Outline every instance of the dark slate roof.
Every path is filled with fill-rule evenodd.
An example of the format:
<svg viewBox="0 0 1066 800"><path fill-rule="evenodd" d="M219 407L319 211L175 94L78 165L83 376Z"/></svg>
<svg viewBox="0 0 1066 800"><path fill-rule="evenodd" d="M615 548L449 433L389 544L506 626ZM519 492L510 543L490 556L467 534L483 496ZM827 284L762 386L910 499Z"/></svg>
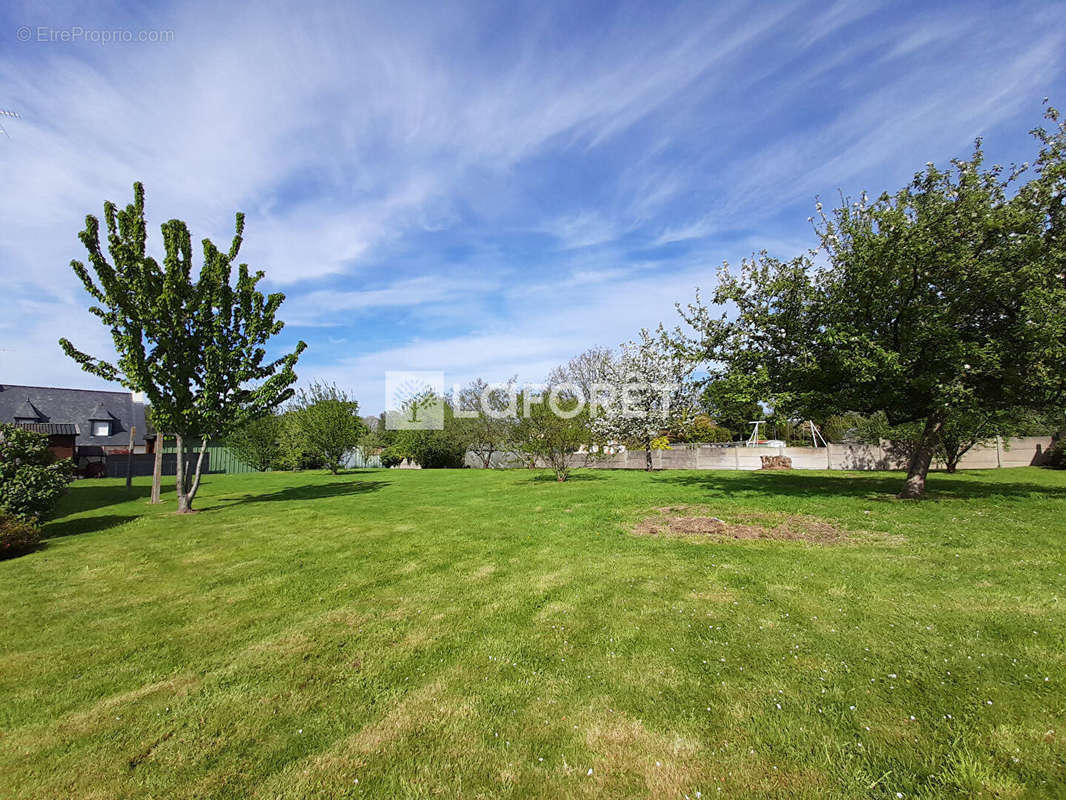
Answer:
<svg viewBox="0 0 1066 800"><path fill-rule="evenodd" d="M72 423L40 423L21 422L16 423L20 428L38 433L49 435L77 435L77 426Z"/></svg>
<svg viewBox="0 0 1066 800"><path fill-rule="evenodd" d="M39 422L71 424L77 428L77 444L116 447L128 447L131 425L136 427L135 444L143 444L146 429L143 403L135 401L129 391L104 391L0 384L0 422L13 422L20 407L27 401L37 410ZM108 437L92 437L91 415L96 413L97 406L102 406L109 414L98 419L110 419L112 432Z"/></svg>

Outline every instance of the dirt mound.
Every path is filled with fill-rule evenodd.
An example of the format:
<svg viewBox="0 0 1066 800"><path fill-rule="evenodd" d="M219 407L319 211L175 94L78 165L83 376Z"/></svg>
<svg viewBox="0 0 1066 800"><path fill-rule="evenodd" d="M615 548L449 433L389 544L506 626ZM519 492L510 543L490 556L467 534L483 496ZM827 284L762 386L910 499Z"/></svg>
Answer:
<svg viewBox="0 0 1066 800"><path fill-rule="evenodd" d="M658 513L645 519L636 526L635 533L642 535L695 538L699 537L724 539L753 540L761 539L791 541L801 541L826 544L843 542L850 538L849 533L824 520L811 516L753 512L733 513L723 517L698 515L691 508L682 506L657 508Z"/></svg>

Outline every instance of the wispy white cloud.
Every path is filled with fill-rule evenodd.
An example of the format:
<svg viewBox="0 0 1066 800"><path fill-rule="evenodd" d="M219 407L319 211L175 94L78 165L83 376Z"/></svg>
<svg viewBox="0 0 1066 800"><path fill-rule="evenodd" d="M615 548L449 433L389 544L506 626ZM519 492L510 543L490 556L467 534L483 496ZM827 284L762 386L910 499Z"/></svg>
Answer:
<svg viewBox="0 0 1066 800"><path fill-rule="evenodd" d="M29 43L0 51L4 102L23 114L0 144L4 189L0 194L0 331L18 331L17 341L0 345L0 380L87 383L53 346L57 332L73 331L95 348L110 344L84 312L85 299L67 264L83 254L76 237L86 213L100 213L104 199L127 202L134 179L146 182L153 234L169 216L187 219L195 237L229 241L236 209L249 213L243 257L289 295L283 315L310 343L304 373L342 376L354 385L371 385L383 364L429 365L501 378L519 369L532 375L592 344L615 344L663 318L721 263L765 246L803 249L808 205L816 194L893 187L925 162L959 155L976 134L1016 127L1003 150L1008 159L1021 149L1042 97L1065 89L1066 9L1046 4L974 12L966 3L901 16L890 4L796 2L754 12L748 4L628 4L591 10L575 4L485 5L315 4L295 13L283 4L261 3L256 14L197 1L150 7L17 4L0 13L0 23L173 29L174 41L160 45L90 47Z"/></svg>
<svg viewBox="0 0 1066 800"><path fill-rule="evenodd" d="M445 304L461 300L465 295L478 294L492 289L497 285L494 281L466 278L435 276L421 276L400 280L374 289L358 290L318 290L299 294L286 305L286 317L290 325L307 327L322 326L341 326L351 324L350 312L398 308L417 309L430 305Z"/></svg>

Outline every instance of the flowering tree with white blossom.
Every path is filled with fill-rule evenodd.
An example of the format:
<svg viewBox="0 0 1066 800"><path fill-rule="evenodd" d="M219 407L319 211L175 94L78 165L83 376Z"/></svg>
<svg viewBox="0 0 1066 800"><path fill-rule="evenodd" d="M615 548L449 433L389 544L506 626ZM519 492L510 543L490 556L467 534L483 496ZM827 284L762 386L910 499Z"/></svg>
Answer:
<svg viewBox="0 0 1066 800"><path fill-rule="evenodd" d="M589 398L595 408L594 427L601 435L612 440L639 443L646 452L645 469L652 470L653 440L695 413L693 386L689 380L694 365L663 341L662 331L653 336L647 329L641 329L639 340L622 344L618 357L609 362L607 383L597 397Z"/></svg>

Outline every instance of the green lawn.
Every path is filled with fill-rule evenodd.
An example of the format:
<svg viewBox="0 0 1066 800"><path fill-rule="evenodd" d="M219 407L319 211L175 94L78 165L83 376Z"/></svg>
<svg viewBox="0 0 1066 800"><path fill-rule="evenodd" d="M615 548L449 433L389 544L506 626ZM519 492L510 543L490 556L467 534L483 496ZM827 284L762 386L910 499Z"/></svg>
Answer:
<svg viewBox="0 0 1066 800"><path fill-rule="evenodd" d="M209 476L191 518L146 505L146 481L131 494L117 481L76 482L39 552L0 563L0 798L650 797L1032 797L1066 795L1066 474L1029 468L931 476L928 502L896 502L899 474L841 473L579 472L566 485L527 471L387 471ZM634 526L661 505L698 505L725 519L751 511L812 515L850 533L847 541L827 544L635 535Z"/></svg>

